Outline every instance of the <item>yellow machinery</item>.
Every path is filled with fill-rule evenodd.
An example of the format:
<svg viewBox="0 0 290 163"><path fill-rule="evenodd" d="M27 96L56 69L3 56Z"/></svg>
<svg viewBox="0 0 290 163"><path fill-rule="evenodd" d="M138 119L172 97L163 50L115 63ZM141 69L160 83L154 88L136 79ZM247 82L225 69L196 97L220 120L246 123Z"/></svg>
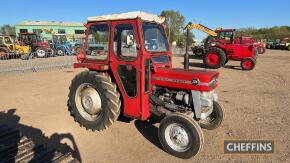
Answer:
<svg viewBox="0 0 290 163"><path fill-rule="evenodd" d="M193 29L197 29L206 33L211 36L217 37L215 36L219 35L213 30L200 24L195 24L189 23L186 27L186 29L190 29L189 30Z"/></svg>
<svg viewBox="0 0 290 163"><path fill-rule="evenodd" d="M14 42L14 40L11 36L5 35L0 35L0 58L7 58L11 55L21 55L21 58L25 58L28 57L31 52L31 47L29 46L23 46Z"/></svg>

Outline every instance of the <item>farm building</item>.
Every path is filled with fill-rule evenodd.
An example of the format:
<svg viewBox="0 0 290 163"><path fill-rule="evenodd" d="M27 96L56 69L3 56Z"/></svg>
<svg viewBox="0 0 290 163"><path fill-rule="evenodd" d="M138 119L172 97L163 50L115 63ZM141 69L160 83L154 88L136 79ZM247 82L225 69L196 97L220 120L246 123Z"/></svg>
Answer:
<svg viewBox="0 0 290 163"><path fill-rule="evenodd" d="M85 37L85 28L83 23L79 22L67 22L49 21L25 21L18 23L15 27L17 37L19 33L36 33L40 34L43 38L50 40L52 39L52 35L55 34L64 34L66 35L68 39L81 39Z"/></svg>

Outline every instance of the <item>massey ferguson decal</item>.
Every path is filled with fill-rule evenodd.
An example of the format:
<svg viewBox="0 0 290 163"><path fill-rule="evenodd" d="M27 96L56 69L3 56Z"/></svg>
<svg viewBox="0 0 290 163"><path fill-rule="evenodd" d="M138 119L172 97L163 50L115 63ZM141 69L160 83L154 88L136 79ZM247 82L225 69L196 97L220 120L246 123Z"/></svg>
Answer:
<svg viewBox="0 0 290 163"><path fill-rule="evenodd" d="M199 83L200 83L198 79L193 79L192 81L186 80L173 79L169 78L157 77L153 77L153 80L167 81L170 82L181 83L186 84L199 85Z"/></svg>

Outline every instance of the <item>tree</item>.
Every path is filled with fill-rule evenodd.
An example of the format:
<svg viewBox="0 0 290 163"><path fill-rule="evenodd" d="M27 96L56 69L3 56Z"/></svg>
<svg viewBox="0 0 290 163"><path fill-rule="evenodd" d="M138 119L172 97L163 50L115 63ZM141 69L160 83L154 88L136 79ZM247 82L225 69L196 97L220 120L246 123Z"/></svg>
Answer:
<svg viewBox="0 0 290 163"><path fill-rule="evenodd" d="M269 40L273 40L280 39L285 37L289 37L290 35L290 27L288 26L273 26L275 27L267 28L262 28L258 29L254 28L242 28L238 30L238 34L241 34L245 36L251 36L257 40L265 39Z"/></svg>
<svg viewBox="0 0 290 163"><path fill-rule="evenodd" d="M1 34L10 35L15 35L15 26L12 26L7 24L2 26L1 25L0 32Z"/></svg>
<svg viewBox="0 0 290 163"><path fill-rule="evenodd" d="M185 26L185 17L179 13L179 11L170 10L166 10L161 12L160 16L165 17L165 23L167 26L167 31L169 39L170 44L171 43L175 41L176 41L178 46L181 46L185 44L185 36L183 30L183 29ZM194 36L192 32L190 32L190 43L194 42L193 41L193 38Z"/></svg>

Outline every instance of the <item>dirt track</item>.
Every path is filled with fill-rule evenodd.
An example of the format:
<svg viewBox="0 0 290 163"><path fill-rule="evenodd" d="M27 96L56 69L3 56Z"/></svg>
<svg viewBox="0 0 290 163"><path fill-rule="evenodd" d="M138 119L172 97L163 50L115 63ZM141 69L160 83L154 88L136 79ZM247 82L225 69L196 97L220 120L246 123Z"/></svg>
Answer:
<svg viewBox="0 0 290 163"><path fill-rule="evenodd" d="M44 72L4 75L0 75L0 111L6 112L12 109L16 109L15 115L20 116L20 123L26 126L31 126L40 130L47 136L55 134L70 133L76 141L77 148L74 151L79 151L82 162L175 162L179 161L192 162L290 162L290 141L289 137L290 133L290 113L289 109L290 103L290 51L274 51L268 50L265 55L259 55L257 68L249 72L241 71L239 67L231 67L234 66L239 66L239 62L229 62L228 67L219 69L221 76L219 80L220 85L217 91L219 95L219 99L226 109L226 117L223 125L218 129L214 131L208 131L204 130L205 140L204 148L198 156L188 160L182 160L169 155L161 149L157 137L157 128L145 122L137 121L126 122L118 121L106 131L100 132L87 131L74 122L67 109L66 104L69 84L71 80L80 70L67 69L63 71L57 70ZM266 155L227 155L223 154L221 143L225 139L270 139L275 141L275 153ZM182 67L183 58L179 57L174 57L174 67ZM201 61L191 59L191 66L201 66ZM66 142L70 145L69 141L65 140L60 143ZM12 122L8 117L5 121ZM0 123L5 120L0 119Z"/></svg>

